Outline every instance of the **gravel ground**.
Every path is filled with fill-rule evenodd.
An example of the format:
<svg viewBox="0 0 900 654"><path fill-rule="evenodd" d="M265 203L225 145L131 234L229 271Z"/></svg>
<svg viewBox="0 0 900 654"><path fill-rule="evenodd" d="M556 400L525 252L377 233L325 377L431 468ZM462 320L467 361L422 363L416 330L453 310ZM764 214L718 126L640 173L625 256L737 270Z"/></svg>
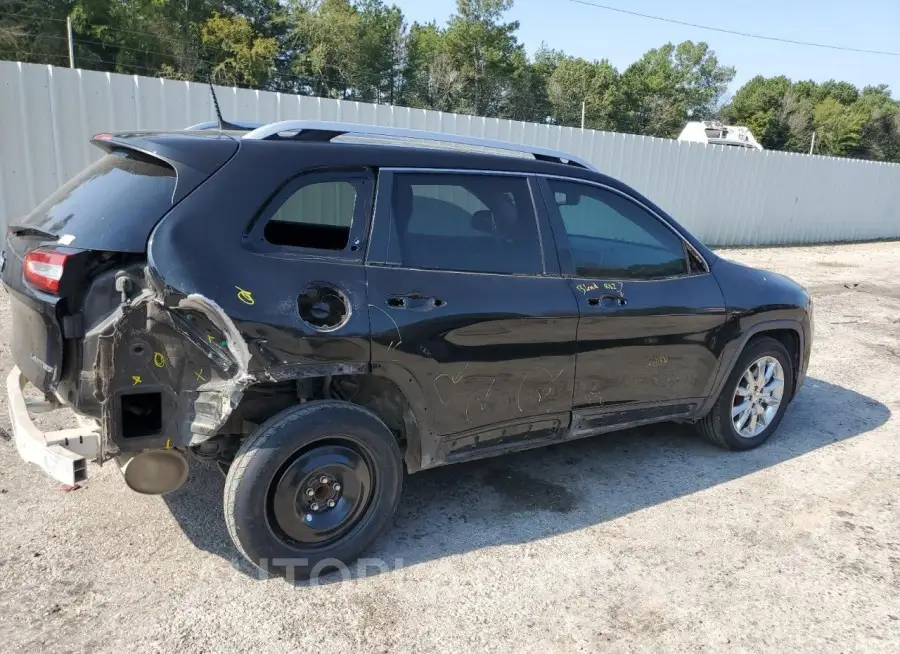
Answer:
<svg viewBox="0 0 900 654"><path fill-rule="evenodd" d="M0 442L0 641L9 652L122 652L569 651L727 651L900 652L900 451L896 443L900 394L900 242L861 245L727 251L726 256L791 275L815 293L817 330L808 382L785 417L778 435L762 448L743 454L724 453L694 438L686 427L661 425L411 476L394 525L370 555L390 562L382 572L308 585L260 578L236 559L220 513L223 480L212 468L194 466L188 486L166 498L137 496L126 489L115 466L93 467L86 487L65 493L35 468L20 461L9 439ZM5 334L0 333L3 377L11 364ZM6 300L1 300L0 325L8 319ZM4 405L0 425L9 431Z"/></svg>

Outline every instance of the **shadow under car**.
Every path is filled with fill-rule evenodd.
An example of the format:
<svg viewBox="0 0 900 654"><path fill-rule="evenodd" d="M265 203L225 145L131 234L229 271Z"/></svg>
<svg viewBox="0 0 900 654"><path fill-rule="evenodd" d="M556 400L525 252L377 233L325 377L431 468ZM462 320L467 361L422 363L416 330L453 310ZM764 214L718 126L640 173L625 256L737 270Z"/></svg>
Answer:
<svg viewBox="0 0 900 654"><path fill-rule="evenodd" d="M723 451L698 438L690 426L667 423L621 431L499 457L445 466L408 476L394 521L364 557L381 562L377 573L495 545L529 542L587 527L748 475L866 432L884 424L891 415L889 408L876 400L819 379L809 378L790 406L776 434L760 448L741 453ZM163 499L194 546L221 556L252 577L261 573L242 559L232 545L220 509L224 480L216 466L193 463L189 483ZM843 406L841 423L830 420L828 409ZM342 580L339 574L321 576L316 583ZM358 576L359 567L348 565L351 575Z"/></svg>

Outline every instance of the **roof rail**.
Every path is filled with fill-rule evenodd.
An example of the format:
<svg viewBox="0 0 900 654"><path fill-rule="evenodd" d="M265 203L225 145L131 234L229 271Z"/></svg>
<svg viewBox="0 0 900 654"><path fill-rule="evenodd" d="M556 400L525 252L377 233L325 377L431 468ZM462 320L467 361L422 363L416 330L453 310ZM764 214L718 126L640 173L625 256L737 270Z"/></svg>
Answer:
<svg viewBox="0 0 900 654"><path fill-rule="evenodd" d="M187 131L196 131L214 129L218 130L220 127L218 121L207 121L184 128ZM257 122L235 121L230 123L244 130L251 131L257 129L265 124Z"/></svg>
<svg viewBox="0 0 900 654"><path fill-rule="evenodd" d="M510 142L485 139L439 132L351 123L319 121L291 120L272 123L259 127L244 135L242 139L265 140L284 132L299 132L294 138L300 140L326 142L346 134L357 134L380 137L417 139L491 148L530 154L539 160L572 164L597 172L596 167L579 157L560 151Z"/></svg>

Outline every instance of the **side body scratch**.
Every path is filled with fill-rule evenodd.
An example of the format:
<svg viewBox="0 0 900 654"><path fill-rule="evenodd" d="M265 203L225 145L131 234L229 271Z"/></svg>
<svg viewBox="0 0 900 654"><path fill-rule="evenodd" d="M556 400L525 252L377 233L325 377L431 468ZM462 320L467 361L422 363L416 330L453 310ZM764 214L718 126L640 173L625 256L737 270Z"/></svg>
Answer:
<svg viewBox="0 0 900 654"><path fill-rule="evenodd" d="M562 368L555 376L546 367L540 366L530 371L526 372L523 377L516 395L516 402L519 412L524 413L521 404L521 393L528 376L536 370L540 370L545 372L550 380L544 391L539 388L534 389L538 396L538 403L540 403L551 394L555 384L566 368Z"/></svg>
<svg viewBox="0 0 900 654"><path fill-rule="evenodd" d="M394 318L386 311L382 308L372 304L368 304L368 306L375 309L379 311L389 318L389 319L393 324L397 332L397 339L396 344L393 340L388 346L388 350L398 347L402 342L402 337L401 332L399 326Z"/></svg>
<svg viewBox="0 0 900 654"><path fill-rule="evenodd" d="M462 370L452 377L444 373L441 374L435 377L433 381L433 387L438 398L442 405L446 405L447 403L442 396L438 388L438 381L442 378L448 378L453 385L457 385L464 378L464 374L470 364L467 363Z"/></svg>
<svg viewBox="0 0 900 654"><path fill-rule="evenodd" d="M483 399L478 398L478 395L483 389L474 392L470 398L466 406L465 414L467 422L471 422L469 411L470 406L473 399L478 400L479 409L482 413L487 406L487 402L491 396L492 390L496 381L496 377L493 377Z"/></svg>

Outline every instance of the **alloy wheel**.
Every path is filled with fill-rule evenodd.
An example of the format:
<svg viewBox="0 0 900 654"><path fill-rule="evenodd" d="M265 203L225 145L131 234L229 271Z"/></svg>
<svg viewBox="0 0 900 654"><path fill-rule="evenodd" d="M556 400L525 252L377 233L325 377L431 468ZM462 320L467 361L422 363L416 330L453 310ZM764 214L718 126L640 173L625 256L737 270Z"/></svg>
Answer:
<svg viewBox="0 0 900 654"><path fill-rule="evenodd" d="M745 371L738 381L732 400L732 421L736 433L743 438L754 438L763 432L777 415L783 396L785 375L783 367L777 359L767 355L755 360Z"/></svg>

